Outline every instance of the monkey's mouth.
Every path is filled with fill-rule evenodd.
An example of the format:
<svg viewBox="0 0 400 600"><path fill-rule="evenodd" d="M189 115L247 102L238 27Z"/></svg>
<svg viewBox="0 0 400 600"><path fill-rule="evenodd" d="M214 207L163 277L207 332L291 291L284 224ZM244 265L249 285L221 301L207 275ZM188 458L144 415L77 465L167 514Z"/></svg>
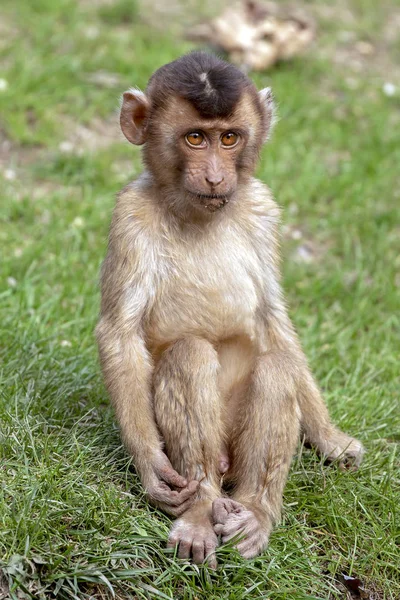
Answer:
<svg viewBox="0 0 400 600"><path fill-rule="evenodd" d="M220 209L224 206L229 202L229 198L227 195L217 194L207 194L195 193L194 196L199 200L202 207L206 208L209 212L214 212Z"/></svg>

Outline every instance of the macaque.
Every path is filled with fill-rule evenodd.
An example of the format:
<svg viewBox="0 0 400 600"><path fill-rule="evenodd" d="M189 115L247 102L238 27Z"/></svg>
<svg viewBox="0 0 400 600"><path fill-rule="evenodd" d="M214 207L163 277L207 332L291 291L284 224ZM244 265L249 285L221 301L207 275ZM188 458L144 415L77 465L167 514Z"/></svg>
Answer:
<svg viewBox="0 0 400 600"><path fill-rule="evenodd" d="M177 518L171 529L167 546L177 547L177 556L216 567L215 548L232 539L242 557L252 558L265 549L272 529L279 518L285 482L300 435L330 461L358 466L364 450L360 442L337 429L332 423L286 310L280 283L278 241L279 211L267 186L252 177L262 144L268 139L274 119L274 104L269 87L258 92L252 82L237 68L208 53L194 52L158 69L150 79L145 93L133 88L123 94L119 124L130 143L143 146L144 172L119 194L112 220L108 251L101 274L101 312L96 331L103 374L120 427L122 437L151 503Z"/></svg>

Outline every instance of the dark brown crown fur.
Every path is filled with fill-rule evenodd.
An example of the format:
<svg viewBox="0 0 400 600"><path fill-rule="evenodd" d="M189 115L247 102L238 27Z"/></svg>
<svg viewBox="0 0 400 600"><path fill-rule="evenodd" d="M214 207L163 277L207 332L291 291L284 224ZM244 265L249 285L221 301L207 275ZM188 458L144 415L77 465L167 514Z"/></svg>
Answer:
<svg viewBox="0 0 400 600"><path fill-rule="evenodd" d="M154 73L149 82L147 91L152 100L153 110L164 107L166 101L172 94L190 101L202 117L209 118L227 117L231 114L245 89L255 91L253 84L238 68L224 61L213 55L203 52L195 51L163 66Z"/></svg>

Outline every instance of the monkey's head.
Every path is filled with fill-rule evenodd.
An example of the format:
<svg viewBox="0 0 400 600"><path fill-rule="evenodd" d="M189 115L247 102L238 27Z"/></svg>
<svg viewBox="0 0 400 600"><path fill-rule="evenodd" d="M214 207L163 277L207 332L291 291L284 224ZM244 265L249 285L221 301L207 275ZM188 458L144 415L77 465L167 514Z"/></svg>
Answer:
<svg viewBox="0 0 400 600"><path fill-rule="evenodd" d="M124 93L120 117L120 122L123 133L130 142L137 145L144 144L144 160L156 183L163 191L175 212L192 210L210 213L219 209L234 197L239 185L247 180L254 170L261 146L268 137L273 118L273 101L270 89L266 88L258 92L251 80L234 66L212 55L202 52L193 52L158 69L151 78L145 93L132 89Z"/></svg>

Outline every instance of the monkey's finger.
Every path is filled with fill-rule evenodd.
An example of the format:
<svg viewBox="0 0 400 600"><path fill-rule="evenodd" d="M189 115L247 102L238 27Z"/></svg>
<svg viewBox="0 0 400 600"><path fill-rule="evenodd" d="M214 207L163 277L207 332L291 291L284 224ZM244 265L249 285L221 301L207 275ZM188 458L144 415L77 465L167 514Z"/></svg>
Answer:
<svg viewBox="0 0 400 600"><path fill-rule="evenodd" d="M188 487L180 491L175 491L167 490L162 487L157 490L153 491L152 495L154 499L158 501L161 505L165 505L167 512L169 511L168 507L179 507L186 503L190 498L193 502L195 498L195 493L197 489L198 485L190 485L190 483Z"/></svg>
<svg viewBox="0 0 400 600"><path fill-rule="evenodd" d="M184 488L188 485L188 481L178 473L170 466L164 465L159 471L159 477L168 484L180 488Z"/></svg>
<svg viewBox="0 0 400 600"><path fill-rule="evenodd" d="M196 492L199 485L197 481L192 481L188 486L188 487L178 492L174 491L171 492L168 499L165 500L166 503L172 506L179 506L185 503L188 499L192 498L194 500L195 496L195 492Z"/></svg>
<svg viewBox="0 0 400 600"><path fill-rule="evenodd" d="M214 525L214 531L216 534L217 535L221 535L223 532L224 528L224 524L220 523L218 523Z"/></svg>
<svg viewBox="0 0 400 600"><path fill-rule="evenodd" d="M223 544L225 544L231 542L237 547L237 543L244 539L245 533L243 529L242 530L236 531L234 533L226 535L222 535L221 540Z"/></svg>
<svg viewBox="0 0 400 600"><path fill-rule="evenodd" d="M213 513L213 520L215 524L220 523L225 523L232 512L237 512L244 508L240 503L233 500L224 498L217 498L213 503L212 511Z"/></svg>
<svg viewBox="0 0 400 600"><path fill-rule="evenodd" d="M258 555L261 550L265 544L264 538L260 535L252 536L247 537L237 544L236 548L243 557L248 558L252 558Z"/></svg>
<svg viewBox="0 0 400 600"><path fill-rule="evenodd" d="M245 526L235 523L233 524L229 524L229 526L225 525L219 530L223 544L235 539L238 541L242 540L245 533ZM215 527L214 525L214 530L217 534Z"/></svg>
<svg viewBox="0 0 400 600"><path fill-rule="evenodd" d="M200 482L196 480L191 480L193 481L190 481L186 489L178 492L180 496L184 491L188 490L191 494L194 494L198 490L200 483Z"/></svg>
<svg viewBox="0 0 400 600"><path fill-rule="evenodd" d="M186 502L179 506L175 507L173 507L165 505L165 507L161 506L160 506L164 511L173 516L178 517L182 515L187 510L192 506L195 500L195 497L190 497Z"/></svg>

